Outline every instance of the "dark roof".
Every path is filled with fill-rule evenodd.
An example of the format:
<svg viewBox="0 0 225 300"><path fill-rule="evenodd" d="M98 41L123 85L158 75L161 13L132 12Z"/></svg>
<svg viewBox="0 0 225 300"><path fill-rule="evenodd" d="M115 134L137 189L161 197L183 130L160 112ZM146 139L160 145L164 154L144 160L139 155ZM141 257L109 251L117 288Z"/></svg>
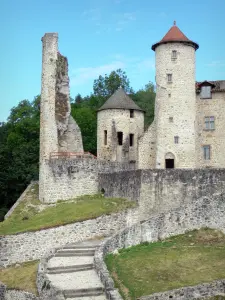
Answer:
<svg viewBox="0 0 225 300"><path fill-rule="evenodd" d="M211 85L212 87L212 92L224 92L225 90L225 80L209 81L205 81L207 80L200 82L196 82L196 92L200 92L200 87L203 85Z"/></svg>
<svg viewBox="0 0 225 300"><path fill-rule="evenodd" d="M132 109L134 110L145 111L139 107L125 92L123 89L124 88L119 88L104 104L103 106L98 109L98 111L109 109L127 109L129 110Z"/></svg>
<svg viewBox="0 0 225 300"><path fill-rule="evenodd" d="M193 47L194 47L196 51L199 47L200 46L196 43L188 39L183 33L176 25L176 23L174 20L174 24L162 39L157 43L153 45L152 46L152 50L155 50L157 46L161 45L159 44L164 44L169 42L171 43L178 42L188 44Z"/></svg>

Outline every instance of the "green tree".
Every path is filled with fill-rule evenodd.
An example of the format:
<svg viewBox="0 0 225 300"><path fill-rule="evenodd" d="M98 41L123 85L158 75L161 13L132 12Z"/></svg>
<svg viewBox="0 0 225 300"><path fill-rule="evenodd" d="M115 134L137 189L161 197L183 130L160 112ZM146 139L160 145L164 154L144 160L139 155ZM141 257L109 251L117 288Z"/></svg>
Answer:
<svg viewBox="0 0 225 300"><path fill-rule="evenodd" d="M100 96L104 98L108 98L120 87L121 87L127 92L132 94L133 90L130 86L130 82L125 72L120 69L115 70L117 71L112 71L109 75L105 74L105 76L99 75L98 79L94 80L93 89L95 97L96 96Z"/></svg>

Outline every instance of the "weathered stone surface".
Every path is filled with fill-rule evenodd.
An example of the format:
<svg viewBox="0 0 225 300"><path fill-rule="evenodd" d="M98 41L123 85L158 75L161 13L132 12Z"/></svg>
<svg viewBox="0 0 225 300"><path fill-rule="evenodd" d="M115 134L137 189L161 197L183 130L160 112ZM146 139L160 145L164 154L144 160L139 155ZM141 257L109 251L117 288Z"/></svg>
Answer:
<svg viewBox="0 0 225 300"><path fill-rule="evenodd" d="M96 252L94 261L96 269L107 291L114 291L114 283L104 262L104 257L109 253L111 253L118 249L125 248L139 244L143 242L154 242L160 239L164 239L170 236L181 234L194 229L199 229L203 227L207 227L222 230L225 234L225 220L224 216L225 206L225 202L221 200L221 198L214 195L212 201L205 197L201 197L196 201L195 199L186 206L180 206L179 208L173 209L165 213L156 214L146 221L139 222L132 226L125 229L104 241ZM224 282L219 290L216 289L214 295L219 291L224 293ZM195 296L200 296L197 292ZM196 290L200 292L201 288ZM160 297L152 299L161 299ZM179 297L174 299L180 299ZM202 290L204 293L204 288Z"/></svg>
<svg viewBox="0 0 225 300"><path fill-rule="evenodd" d="M66 244L80 241L98 236L108 236L127 226L133 219L134 210L127 211L124 211L120 213L100 216L98 218L57 227L33 232L21 233L16 235L0 236L0 266L3 267L8 266L12 264L39 259L47 255L51 254L54 248L66 245Z"/></svg>

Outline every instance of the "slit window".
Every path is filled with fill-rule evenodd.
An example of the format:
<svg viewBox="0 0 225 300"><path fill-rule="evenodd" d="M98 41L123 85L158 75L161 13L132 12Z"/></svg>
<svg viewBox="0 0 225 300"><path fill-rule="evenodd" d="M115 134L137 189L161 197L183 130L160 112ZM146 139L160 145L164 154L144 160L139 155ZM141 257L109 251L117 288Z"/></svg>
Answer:
<svg viewBox="0 0 225 300"><path fill-rule="evenodd" d="M123 145L123 132L117 132L118 145Z"/></svg>
<svg viewBox="0 0 225 300"><path fill-rule="evenodd" d="M210 160L210 145L205 145L204 147L203 145L203 150L204 160Z"/></svg>
<svg viewBox="0 0 225 300"><path fill-rule="evenodd" d="M175 50L172 51L172 57L171 55L172 59L173 60L177 59L177 51Z"/></svg>
<svg viewBox="0 0 225 300"><path fill-rule="evenodd" d="M179 143L179 137L178 136L174 136L174 143L177 144Z"/></svg>
<svg viewBox="0 0 225 300"><path fill-rule="evenodd" d="M107 130L104 130L104 145L107 145Z"/></svg>
<svg viewBox="0 0 225 300"><path fill-rule="evenodd" d="M167 82L172 82L172 74L167 74Z"/></svg>
<svg viewBox="0 0 225 300"><path fill-rule="evenodd" d="M211 130L215 129L214 116L209 116L211 117L205 117L205 129Z"/></svg>
<svg viewBox="0 0 225 300"><path fill-rule="evenodd" d="M134 144L134 134L130 134L130 146L132 147Z"/></svg>
<svg viewBox="0 0 225 300"><path fill-rule="evenodd" d="M132 108L130 111L130 118L134 118L134 110Z"/></svg>

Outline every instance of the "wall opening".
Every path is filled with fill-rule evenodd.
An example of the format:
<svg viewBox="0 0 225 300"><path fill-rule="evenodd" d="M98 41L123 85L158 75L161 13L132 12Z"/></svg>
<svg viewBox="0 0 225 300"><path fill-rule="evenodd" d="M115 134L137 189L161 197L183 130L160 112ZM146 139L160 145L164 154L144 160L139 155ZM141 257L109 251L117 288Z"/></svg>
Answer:
<svg viewBox="0 0 225 300"><path fill-rule="evenodd" d="M134 144L134 134L130 134L130 146L132 147Z"/></svg>
<svg viewBox="0 0 225 300"><path fill-rule="evenodd" d="M132 108L130 111L130 118L134 118L134 110Z"/></svg>
<svg viewBox="0 0 225 300"><path fill-rule="evenodd" d="M107 145L107 130L104 130L104 145Z"/></svg>
<svg viewBox="0 0 225 300"><path fill-rule="evenodd" d="M123 145L123 132L117 132L118 145Z"/></svg>
<svg viewBox="0 0 225 300"><path fill-rule="evenodd" d="M165 165L166 169L169 168L174 168L174 159L165 159Z"/></svg>

